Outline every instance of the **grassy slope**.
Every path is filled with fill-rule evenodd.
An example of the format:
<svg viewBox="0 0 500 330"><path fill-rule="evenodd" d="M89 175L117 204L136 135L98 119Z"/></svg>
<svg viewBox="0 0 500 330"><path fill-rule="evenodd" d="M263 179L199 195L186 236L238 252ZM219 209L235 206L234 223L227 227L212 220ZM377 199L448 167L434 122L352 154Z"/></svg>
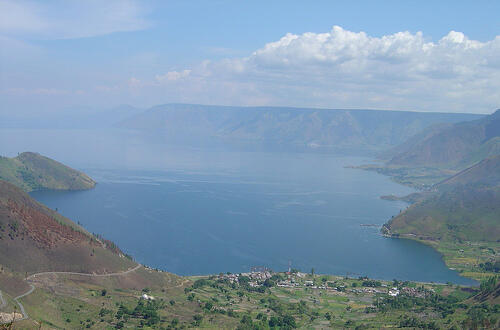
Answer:
<svg viewBox="0 0 500 330"><path fill-rule="evenodd" d="M403 234L410 234L432 240L475 241L481 241L496 242L500 237L500 188L474 188L464 187L442 193L435 194L410 206L406 211L392 219L389 224L392 232Z"/></svg>
<svg viewBox="0 0 500 330"><path fill-rule="evenodd" d="M423 135L414 137L415 141L410 140L407 144L406 148L395 148L388 165L418 167L416 166L453 168L459 170L469 166L480 160L497 154L500 149L499 141L500 135L500 109L494 113L479 120L467 122L458 123L444 129L439 129Z"/></svg>
<svg viewBox="0 0 500 330"><path fill-rule="evenodd" d="M417 239L432 245L443 254L446 262L450 267L460 270L466 275L478 279L491 274L478 267L481 263L497 261L500 254L500 156L495 156L484 160L469 168L434 185L434 193L428 193L402 213L390 220L384 227L386 233L396 236Z"/></svg>
<svg viewBox="0 0 500 330"><path fill-rule="evenodd" d="M58 162L35 153L25 152L14 158L0 157L0 178L13 184L21 188L26 191L30 191L44 189L53 189L72 190L89 189L95 186L95 182L89 177L83 173L70 168Z"/></svg>
<svg viewBox="0 0 500 330"><path fill-rule="evenodd" d="M455 175L444 180L436 184L434 188L438 190L443 191L466 185L473 185L477 187L496 187L500 186L500 153L498 155L483 159L472 166L463 170Z"/></svg>
<svg viewBox="0 0 500 330"><path fill-rule="evenodd" d="M483 270L479 265L486 262L495 262L500 254L500 243L498 239L500 235L499 217L500 213L500 188L475 191L467 190L458 190L435 195L412 205L405 211L391 220L384 228L389 228L388 232L394 236L415 239L435 247L443 256L446 263L449 267L461 271L462 275L478 279L495 274Z"/></svg>
<svg viewBox="0 0 500 330"><path fill-rule="evenodd" d="M392 219L384 226L383 231L388 234L418 240L431 245L441 252L448 266L462 271L465 275L478 279L492 274L484 271L479 265L488 261L498 261L500 252L500 196L500 109L491 115L478 120L429 129L381 156L389 161L384 164L361 166L362 169L371 170L390 176L397 182L419 189L427 190L417 198L410 198L414 204L405 211ZM387 199L398 199L388 195Z"/></svg>
<svg viewBox="0 0 500 330"><path fill-rule="evenodd" d="M388 298L386 291L395 283L380 281L376 289L382 293L363 292L363 280L332 276L310 275L300 281L300 288L281 288L273 286L262 293L249 291L248 287L228 284L208 277L181 278L171 274L142 269L138 273L125 275L121 278L98 279L78 278L74 276L60 276L35 283L37 288L33 294L22 300L32 318L19 324L19 328L36 326L34 321L42 323L42 328L77 328L110 329L122 325L126 328L146 328L173 327L177 328L250 329L269 329L269 318L292 315L298 328L354 328L358 326L362 329L399 327L402 323L412 321L415 327L434 324L435 328L463 328L467 322L473 322L471 315L480 302L475 297L480 296L482 300L488 299L488 310L479 318L482 325L489 324L493 329L496 325L491 322L497 312L494 306L500 301L489 293L477 295L477 290L449 285L402 283L395 284L401 289L422 287L428 298L414 298L403 295L397 298ZM138 312L129 315L119 313L121 304L131 311L138 305L139 297L145 292L155 298L154 312L148 317ZM345 291L306 288L303 280L313 280L317 286L329 281L334 287L345 286ZM157 321L148 327L155 314L159 315ZM200 285L192 285L199 279L206 280ZM284 279L286 274L278 274ZM107 292L102 295L103 288ZM246 324L241 322L246 318ZM494 322L498 324L498 317Z"/></svg>
<svg viewBox="0 0 500 330"><path fill-rule="evenodd" d="M37 202L24 192L10 183L0 180L0 264L20 273L28 272L57 271L100 272L122 270L135 264L120 254L111 243L98 239L70 220L51 210Z"/></svg>

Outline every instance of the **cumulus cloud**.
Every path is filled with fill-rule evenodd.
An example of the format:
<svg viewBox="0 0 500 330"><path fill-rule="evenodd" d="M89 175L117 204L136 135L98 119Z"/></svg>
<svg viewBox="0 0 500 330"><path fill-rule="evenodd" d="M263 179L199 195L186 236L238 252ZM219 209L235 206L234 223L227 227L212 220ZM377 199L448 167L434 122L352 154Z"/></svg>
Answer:
<svg viewBox="0 0 500 330"><path fill-rule="evenodd" d="M170 72L162 76L157 76L156 80L177 81L183 97L197 101L201 98L200 91L210 94L212 103L254 104L259 100L277 105L384 108L445 111L490 112L500 106L500 36L486 42L471 40L461 32L452 31L436 42L430 41L421 33L400 32L380 37L372 37L363 32L348 31L335 25L330 32L322 33L287 34L275 42L270 42L247 57L227 59L214 62L205 62L189 70Z"/></svg>
<svg viewBox="0 0 500 330"><path fill-rule="evenodd" d="M28 0L0 0L0 34L18 37L27 36L32 38L55 39L65 39L97 36L115 32L140 30L150 26L145 18L146 10L135 0L107 0L65 1L61 0L37 2Z"/></svg>

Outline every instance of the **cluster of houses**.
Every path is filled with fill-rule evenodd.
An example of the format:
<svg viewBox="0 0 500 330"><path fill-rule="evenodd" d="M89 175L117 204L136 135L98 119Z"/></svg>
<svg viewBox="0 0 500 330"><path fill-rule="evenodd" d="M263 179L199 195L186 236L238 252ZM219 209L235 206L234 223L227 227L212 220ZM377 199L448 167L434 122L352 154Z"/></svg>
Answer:
<svg viewBox="0 0 500 330"><path fill-rule="evenodd" d="M218 277L219 280L226 280L230 283L239 283L239 274L234 274L230 273L226 274L221 273Z"/></svg>
<svg viewBox="0 0 500 330"><path fill-rule="evenodd" d="M334 282L325 282L317 286L313 280L305 280L307 274L299 272L296 273L286 272L287 278L276 283L276 287L289 288L307 287L312 289L331 290L342 292L347 290L346 285L337 285L336 287ZM354 293L388 294L390 296L395 297L402 293L410 296L426 298L432 291L416 288L406 287L399 289L397 287L387 288L387 284L381 284L382 288L368 287L354 288L348 289ZM221 280L226 280L230 283L240 283L240 278L245 277L248 284L252 287L258 287L263 285L266 280L271 279L275 273L269 269L257 270L259 271L254 270L248 273L232 274L233 273L219 274L218 279Z"/></svg>
<svg viewBox="0 0 500 330"><path fill-rule="evenodd" d="M350 291L357 293L376 293L381 294L386 293L388 292L384 289L379 289L371 287L366 287L358 289L353 289Z"/></svg>
<svg viewBox="0 0 500 330"><path fill-rule="evenodd" d="M242 273L241 276L245 276L249 278L254 281L266 281L264 280L272 278L273 272L268 270L266 271L262 271L246 273Z"/></svg>
<svg viewBox="0 0 500 330"><path fill-rule="evenodd" d="M295 280L294 278L290 278L283 281L279 281L277 284L278 287L291 288L297 287L300 286L300 283L296 281Z"/></svg>
<svg viewBox="0 0 500 330"><path fill-rule="evenodd" d="M272 278L273 272L269 270L264 271L256 271L248 273L234 274L231 273L227 274L219 274L218 279L221 280L226 280L232 283L240 283L240 277L245 277L250 278L249 285L253 287L257 287L261 285L266 280Z"/></svg>

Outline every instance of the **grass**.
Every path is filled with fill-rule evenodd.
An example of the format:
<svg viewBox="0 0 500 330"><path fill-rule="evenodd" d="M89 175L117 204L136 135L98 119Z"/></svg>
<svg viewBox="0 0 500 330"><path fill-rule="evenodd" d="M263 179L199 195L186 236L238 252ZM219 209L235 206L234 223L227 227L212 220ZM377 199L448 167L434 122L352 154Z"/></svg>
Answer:
<svg viewBox="0 0 500 330"><path fill-rule="evenodd" d="M4 180L13 184L28 192L35 190L47 189L68 190L90 189L95 186L95 182L89 177L83 173L79 172L51 159L35 153L26 152L21 154L14 158L0 157L0 179Z"/></svg>
<svg viewBox="0 0 500 330"><path fill-rule="evenodd" d="M311 279L319 283L325 275L308 276L298 280L301 286L293 288L271 287L262 292L249 291L248 287L219 281L216 277L202 277L207 280L202 286L193 286L194 281L201 278L182 278L171 274L144 269L140 274L129 274L118 280L114 278L100 279L81 278L73 276L58 276L38 283L35 292L22 300L33 320L20 323L28 328L36 322L42 322L42 328L76 328L111 329L122 326L126 328L191 328L234 329L238 327L245 329L250 327L268 330L271 318L279 318L287 315L292 317L297 327L306 329L319 328L375 328L398 327L403 321L428 326L432 321L438 328L462 328L462 321L470 319L469 312L472 307L470 300L474 292L463 286L381 281L376 289L382 292L386 292L388 287L413 288L423 287L429 296L435 291L437 299L424 299L401 295L401 299L395 298L395 304L391 307L386 293L376 293L362 291L364 279L342 278L335 276L326 276L326 281L346 286L345 292L304 287L304 280ZM143 314L119 314L122 304L127 311L136 311L143 293L153 296L156 301L153 314L158 316L157 323L147 326L150 319ZM495 315L494 305L485 314L489 319ZM447 309L454 311L443 317L442 312ZM398 305L405 301L408 305ZM287 278L282 272L281 277Z"/></svg>

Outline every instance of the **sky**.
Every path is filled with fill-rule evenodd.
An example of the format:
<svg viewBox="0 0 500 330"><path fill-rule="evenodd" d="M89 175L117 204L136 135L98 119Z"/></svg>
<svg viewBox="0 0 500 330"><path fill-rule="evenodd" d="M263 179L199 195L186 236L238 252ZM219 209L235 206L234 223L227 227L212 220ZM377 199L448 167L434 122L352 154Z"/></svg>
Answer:
<svg viewBox="0 0 500 330"><path fill-rule="evenodd" d="M59 0L34 1L16 0L0 0L0 116L36 117L70 111L77 112L89 109L104 109L124 104L145 108L164 103L193 103L222 105L384 109L447 112L491 113L500 106L500 1L295 1L181 0L177 1L91 0L85 1Z"/></svg>

